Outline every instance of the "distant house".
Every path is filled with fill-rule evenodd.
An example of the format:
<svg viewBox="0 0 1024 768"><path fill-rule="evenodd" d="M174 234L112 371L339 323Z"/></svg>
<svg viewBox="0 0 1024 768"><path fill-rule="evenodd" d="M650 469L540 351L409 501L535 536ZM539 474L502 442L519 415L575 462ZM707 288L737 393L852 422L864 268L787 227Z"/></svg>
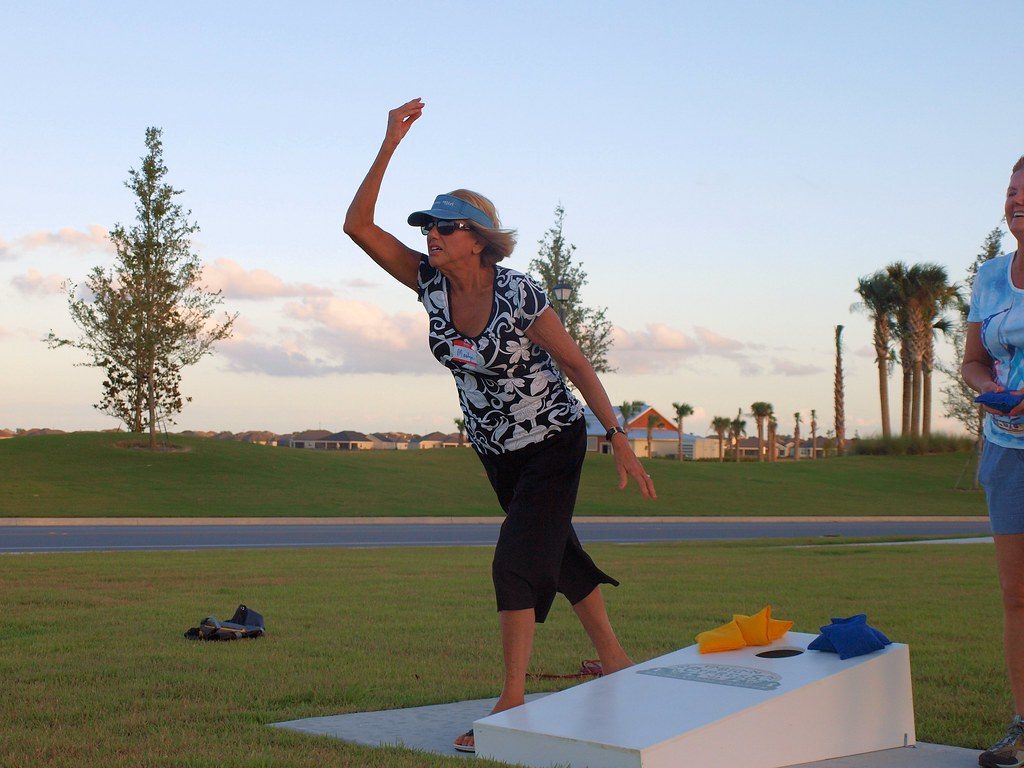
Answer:
<svg viewBox="0 0 1024 768"><path fill-rule="evenodd" d="M281 436L278 441L278 447L304 448L313 449L317 440L321 440L331 434L329 430L309 430L289 435Z"/></svg>
<svg viewBox="0 0 1024 768"><path fill-rule="evenodd" d="M293 436L285 442L285 438L281 438L279 445L286 445L293 448L338 451L371 450L374 444L373 440L364 433L346 430L337 433L315 434L311 435L307 433L301 436Z"/></svg>
<svg viewBox="0 0 1024 768"><path fill-rule="evenodd" d="M329 435L321 441L316 441L315 448L326 450L343 450L347 451L358 450L372 450L374 446L374 442L370 437L363 433L349 430L345 430L340 432Z"/></svg>
<svg viewBox="0 0 1024 768"><path fill-rule="evenodd" d="M676 457L678 453L678 443L679 433L674 423L650 406L645 405L637 415L632 418L627 426L627 437L635 454L640 457ZM693 434L684 433L682 450L684 459L717 458L717 439L712 440ZM608 454L612 452L612 446L605 438L606 430L589 408L585 406L584 415L586 419L588 440L588 451ZM650 436L650 451L648 451L648 421L652 416L656 421ZM612 407L618 425L622 423L621 412L618 407Z"/></svg>
<svg viewBox="0 0 1024 768"><path fill-rule="evenodd" d="M740 460L749 459L758 460L759 444L756 436L749 436L738 440ZM727 453L730 453L735 458L735 453L731 453L736 447L736 442L727 440ZM765 441L765 451L767 455L767 441Z"/></svg>
<svg viewBox="0 0 1024 768"><path fill-rule="evenodd" d="M368 436L373 442L373 450L406 450L409 448L410 436L398 433L378 433L370 433Z"/></svg>
<svg viewBox="0 0 1024 768"><path fill-rule="evenodd" d="M0 439L8 439L12 438L16 435L13 431L6 429L2 429L0 432Z"/></svg>
<svg viewBox="0 0 1024 768"><path fill-rule="evenodd" d="M780 449L780 455L792 459L794 456L794 441L792 436L787 436L783 438L784 444ZM819 459L827 455L826 448L829 441L826 437L818 436L814 443L813 449ZM812 442L809 438L801 441L799 449L801 459L810 459L812 456ZM847 443L848 447L850 442L848 439Z"/></svg>
<svg viewBox="0 0 1024 768"><path fill-rule="evenodd" d="M410 450L423 450L437 448L446 448L459 447L458 435L456 434L453 441L452 435L447 435L438 431L412 439L408 446Z"/></svg>

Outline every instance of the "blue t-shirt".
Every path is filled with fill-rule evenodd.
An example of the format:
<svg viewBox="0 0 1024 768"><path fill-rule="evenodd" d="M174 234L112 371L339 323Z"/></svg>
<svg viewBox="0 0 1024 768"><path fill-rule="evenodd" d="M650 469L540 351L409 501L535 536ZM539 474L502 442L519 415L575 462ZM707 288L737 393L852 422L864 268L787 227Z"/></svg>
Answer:
<svg viewBox="0 0 1024 768"><path fill-rule="evenodd" d="M497 265L495 269L491 314L482 332L474 337L465 336L455 328L449 313L449 287L447 278L423 256L418 275L418 292L429 317L429 344L434 357L451 371L455 379L469 439L480 454L502 454L538 442L572 424L581 417L581 406L562 380L550 355L526 336L526 331L548 306L548 300L542 289L525 274Z"/></svg>
<svg viewBox="0 0 1024 768"><path fill-rule="evenodd" d="M1024 389L1024 289L1013 286L1010 275L1014 252L990 260L980 266L974 281L968 321L980 323L981 339L986 350L993 360L994 381L1009 391ZM984 431L987 439L1002 447L1024 449L1024 417L1011 418L987 414Z"/></svg>

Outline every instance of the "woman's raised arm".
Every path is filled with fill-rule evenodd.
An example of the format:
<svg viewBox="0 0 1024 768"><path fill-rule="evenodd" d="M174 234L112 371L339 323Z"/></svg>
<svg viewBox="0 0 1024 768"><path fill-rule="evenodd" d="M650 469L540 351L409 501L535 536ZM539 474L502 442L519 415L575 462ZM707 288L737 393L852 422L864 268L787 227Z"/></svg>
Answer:
<svg viewBox="0 0 1024 768"><path fill-rule="evenodd" d="M395 237L375 224L374 219L375 208L384 174L392 156L412 125L422 114L424 102L418 97L389 112L386 135L377 156L349 206L344 223L344 230L371 258L396 279L413 290L417 290L417 273L422 254L406 246Z"/></svg>

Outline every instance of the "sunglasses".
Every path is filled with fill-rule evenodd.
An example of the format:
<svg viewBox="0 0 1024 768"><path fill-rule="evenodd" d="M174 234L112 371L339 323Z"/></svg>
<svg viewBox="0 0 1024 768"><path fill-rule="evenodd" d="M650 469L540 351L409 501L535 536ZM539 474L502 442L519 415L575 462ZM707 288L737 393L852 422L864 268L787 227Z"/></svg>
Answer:
<svg viewBox="0 0 1024 768"><path fill-rule="evenodd" d="M438 234L444 236L451 235L454 231L459 230L472 231L472 227L464 222L451 220L431 220L420 226L421 234L426 235L436 227Z"/></svg>

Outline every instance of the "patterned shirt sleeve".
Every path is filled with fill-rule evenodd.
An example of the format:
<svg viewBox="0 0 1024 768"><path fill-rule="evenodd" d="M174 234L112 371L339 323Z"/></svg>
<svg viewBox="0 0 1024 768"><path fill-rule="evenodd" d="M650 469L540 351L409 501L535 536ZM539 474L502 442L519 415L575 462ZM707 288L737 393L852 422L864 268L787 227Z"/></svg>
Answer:
<svg viewBox="0 0 1024 768"><path fill-rule="evenodd" d="M548 306L549 302L545 293L541 287L529 277L522 275L518 281L518 300L516 304L514 319L515 326L519 331L524 333Z"/></svg>

